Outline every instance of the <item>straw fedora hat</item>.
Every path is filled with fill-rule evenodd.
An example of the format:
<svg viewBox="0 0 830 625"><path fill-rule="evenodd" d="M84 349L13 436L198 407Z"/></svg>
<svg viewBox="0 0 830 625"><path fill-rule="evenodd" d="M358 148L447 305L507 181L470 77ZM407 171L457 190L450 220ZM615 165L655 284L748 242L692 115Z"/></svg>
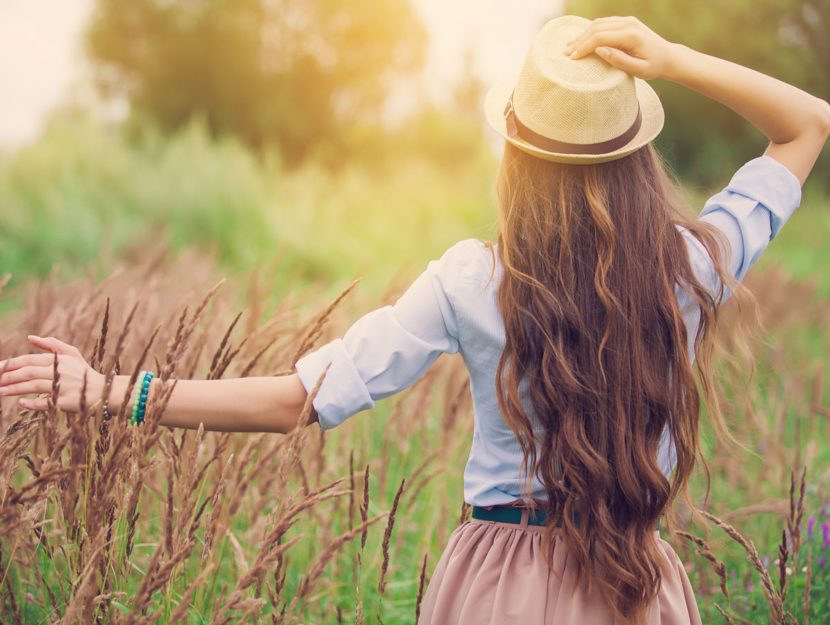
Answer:
<svg viewBox="0 0 830 625"><path fill-rule="evenodd" d="M596 163L615 160L633 152L653 140L663 127L664 113L658 96L646 82L612 66L595 54L574 61L564 54L565 45L582 33L592 22L581 17L565 16L548 21L533 41L519 76L502 81L492 87L486 96L485 109L489 124L509 142L524 151L543 159L569 163Z"/></svg>

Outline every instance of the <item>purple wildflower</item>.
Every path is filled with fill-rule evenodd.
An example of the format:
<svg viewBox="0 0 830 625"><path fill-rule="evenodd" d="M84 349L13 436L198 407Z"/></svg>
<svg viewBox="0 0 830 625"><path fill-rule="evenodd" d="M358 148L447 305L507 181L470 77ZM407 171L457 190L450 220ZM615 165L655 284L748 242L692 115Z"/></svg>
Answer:
<svg viewBox="0 0 830 625"><path fill-rule="evenodd" d="M826 563L825 558L820 556L818 559L819 564L822 568L825 567Z"/></svg>
<svg viewBox="0 0 830 625"><path fill-rule="evenodd" d="M821 525L823 541L823 548L827 548L830 547L830 525L827 521L823 521Z"/></svg>
<svg viewBox="0 0 830 625"><path fill-rule="evenodd" d="M812 536L817 520L815 516L813 516L808 519L807 530L807 534L808 536Z"/></svg>

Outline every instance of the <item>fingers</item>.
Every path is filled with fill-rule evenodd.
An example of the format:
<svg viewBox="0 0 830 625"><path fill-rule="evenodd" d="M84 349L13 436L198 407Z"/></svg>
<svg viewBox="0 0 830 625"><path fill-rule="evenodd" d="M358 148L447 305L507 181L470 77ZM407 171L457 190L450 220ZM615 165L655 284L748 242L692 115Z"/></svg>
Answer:
<svg viewBox="0 0 830 625"><path fill-rule="evenodd" d="M588 39L596 33L602 31L609 32L607 31L619 30L628 27L626 23L621 20L624 18L614 17L608 17L604 18L599 18L595 20L578 36L566 44L565 54L569 56L573 56L575 50L581 52L584 47Z"/></svg>
<svg viewBox="0 0 830 625"><path fill-rule="evenodd" d="M610 64L630 74L643 77L648 75L648 63L646 60L631 56L621 50L609 47L602 46L595 49L595 52Z"/></svg>
<svg viewBox="0 0 830 625"><path fill-rule="evenodd" d="M10 372L28 366L52 366L54 361L55 355L51 353L41 353L39 354L30 354L14 357L0 362L0 371Z"/></svg>
<svg viewBox="0 0 830 625"><path fill-rule="evenodd" d="M59 340L53 337L44 338L34 335L30 335L26 338L36 346L55 353L77 356L83 358L81 352L75 347Z"/></svg>
<svg viewBox="0 0 830 625"><path fill-rule="evenodd" d="M19 405L24 408L35 411L46 411L49 407L49 398L38 398L34 399L28 398L20 398L18 401Z"/></svg>
<svg viewBox="0 0 830 625"><path fill-rule="evenodd" d="M44 338L33 335L28 336L30 342L38 348L46 350L51 353L29 354L10 358L0 362L0 372L13 370L28 366L44 366L53 364L54 354L77 357L84 361L83 355L77 348L52 337Z"/></svg>
<svg viewBox="0 0 830 625"><path fill-rule="evenodd" d="M62 410L71 411L79 411L81 390L86 389L87 397L96 397L103 384L103 376L89 367L78 349L53 337L44 338L32 335L28 337L33 345L48 352L44 353L27 354L10 358L0 362L0 397L39 394L38 398L22 398L18 400L20 407L33 410L47 410L53 391L53 379L56 373L56 361L61 382L60 393L57 403Z"/></svg>
<svg viewBox="0 0 830 625"><path fill-rule="evenodd" d="M68 372L61 362L67 357L49 353L22 355L0 363L0 371L4 371L0 378L0 396L6 396L45 392L51 393L52 383L54 375L54 361L57 357L60 367L59 371L62 379Z"/></svg>
<svg viewBox="0 0 830 625"><path fill-rule="evenodd" d="M0 387L0 396L12 396L34 394L47 393L51 394L52 388L52 380L35 379Z"/></svg>
<svg viewBox="0 0 830 625"><path fill-rule="evenodd" d="M4 373L0 378L0 392L3 387L13 383L17 383L35 379L46 379L51 380L53 377L53 368L50 364L49 366L26 366Z"/></svg>
<svg viewBox="0 0 830 625"><path fill-rule="evenodd" d="M44 393L51 396L54 371L53 361L56 356L51 354L33 354L16 357L0 363L0 371L6 370L0 378L0 396L13 396ZM28 407L29 400L20 400L21 406ZM44 403L37 399L39 405Z"/></svg>
<svg viewBox="0 0 830 625"><path fill-rule="evenodd" d="M634 17L611 17L594 20L582 33L566 46L564 52L572 59L579 59L595 53L612 65L632 75L646 79L650 79L659 76L665 67L669 44Z"/></svg>
<svg viewBox="0 0 830 625"><path fill-rule="evenodd" d="M632 49L636 46L638 39L635 33L627 28L620 29L616 28L601 28L589 33L588 31L579 37L569 46L570 50L569 56L573 59L577 59L582 58L594 52L597 47L610 47L628 51Z"/></svg>

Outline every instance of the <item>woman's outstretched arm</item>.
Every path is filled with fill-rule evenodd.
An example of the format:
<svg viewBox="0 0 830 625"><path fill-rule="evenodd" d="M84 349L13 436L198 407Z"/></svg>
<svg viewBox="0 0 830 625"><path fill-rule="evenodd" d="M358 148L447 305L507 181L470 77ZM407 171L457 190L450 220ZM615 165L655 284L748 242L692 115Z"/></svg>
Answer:
<svg viewBox="0 0 830 625"><path fill-rule="evenodd" d="M220 380L178 380L161 420L161 424L173 427L196 428L203 422L206 430L250 432L289 432L297 426L308 394L296 374L276 377L256 377ZM90 367L76 348L53 338L30 337L32 344L48 352L19 356L0 362L0 371L6 370L0 378L0 396L16 396L51 393L55 355L57 355L60 380L59 408L68 411L79 410L81 390L86 376L88 406L101 398L105 381L104 376ZM129 383L129 376L115 376L109 398L109 411L115 415L119 410ZM47 409L47 398L20 398L20 404L26 408L42 410ZM312 411L309 422L316 420L316 414ZM159 382L154 379L153 387ZM151 394L157 389L151 387Z"/></svg>
<svg viewBox="0 0 830 625"><path fill-rule="evenodd" d="M573 58L580 58L594 52L611 64L633 75L646 79L660 77L690 88L729 107L754 125L769 138L770 144L765 153L787 167L803 184L810 172L830 133L830 104L786 83L740 65L698 52L680 44L668 42L633 17L610 17L595 20L586 31L570 43L565 52Z"/></svg>
<svg viewBox="0 0 830 625"><path fill-rule="evenodd" d="M400 391L414 383L442 353L458 352L457 327L450 298L462 267L474 250L480 252L481 242L472 239L456 244L437 261L433 261L393 306L386 306L365 315L354 324L342 339L338 339L305 356L296 363L298 375L212 380L178 380L162 416L161 424L174 427L197 428L201 422L207 430L250 432L288 432L300 425L316 422L324 429L334 427L354 413L373 406L376 400ZM54 359L57 355L60 381L58 408L67 411L78 411L85 376L87 388L86 401L89 406L103 397L105 377L87 364L79 350L57 339L30 336L31 344L47 352L13 357L0 362L0 397L42 394L39 398L21 397L20 404L27 409L46 410L52 387ZM110 414L119 411L129 383L128 376L115 376L108 400ZM300 422L310 392L316 393L307 418ZM159 383L153 379L150 400Z"/></svg>

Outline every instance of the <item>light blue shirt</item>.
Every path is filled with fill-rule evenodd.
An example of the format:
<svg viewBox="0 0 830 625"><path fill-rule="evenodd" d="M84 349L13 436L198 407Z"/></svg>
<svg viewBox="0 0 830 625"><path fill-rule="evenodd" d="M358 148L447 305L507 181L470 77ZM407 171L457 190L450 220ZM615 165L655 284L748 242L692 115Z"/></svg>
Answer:
<svg viewBox="0 0 830 625"><path fill-rule="evenodd" d="M335 427L356 412L374 407L376 401L398 392L414 383L442 353L460 353L469 372L474 411L474 431L470 454L464 474L464 498L469 505L488 506L509 503L521 497L520 464L523 457L517 439L500 414L496 394L496 370L505 342L505 330L495 299L502 272L497 256L482 242L470 238L453 245L438 261L433 261L393 306L386 306L361 317L344 335L302 358L295 367L304 386L310 392L328 366L328 370L313 403L323 430ZM727 187L707 201L699 218L722 230L731 247L730 270L737 279L742 279L799 204L801 195L800 182L783 166L770 157L763 156L747 163L736 173ZM711 259L702 246L689 233L684 233L692 266L699 280L714 291L720 286ZM675 292L692 342L699 319L699 309L680 287ZM657 458L664 473L669 476L676 462L673 445L665 429ZM543 486L535 479L533 493L535 497L545 498ZM694 357L690 343L690 358Z"/></svg>

